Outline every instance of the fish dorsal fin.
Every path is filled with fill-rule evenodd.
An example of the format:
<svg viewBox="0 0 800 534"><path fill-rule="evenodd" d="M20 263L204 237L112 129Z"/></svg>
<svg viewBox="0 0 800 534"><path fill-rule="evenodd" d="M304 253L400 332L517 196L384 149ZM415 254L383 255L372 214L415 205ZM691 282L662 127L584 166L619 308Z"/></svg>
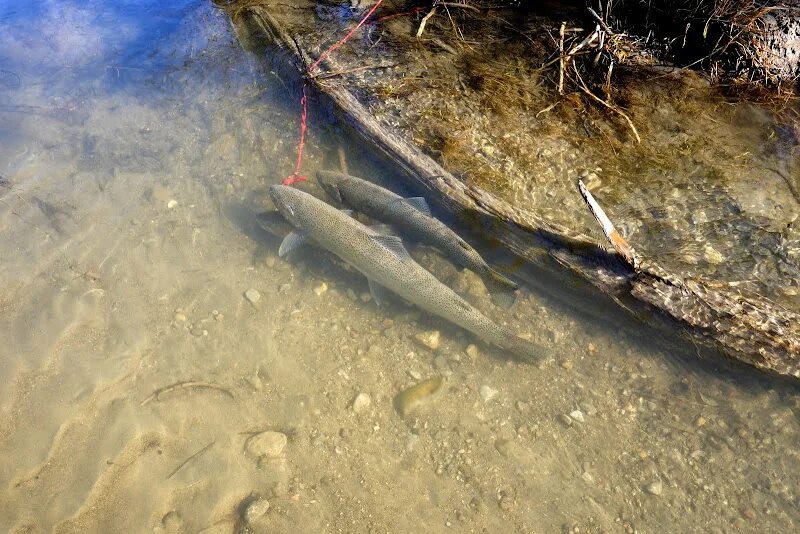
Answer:
<svg viewBox="0 0 800 534"><path fill-rule="evenodd" d="M369 229L380 235L394 235L395 233L394 229L389 225L382 223L376 223L369 226Z"/></svg>
<svg viewBox="0 0 800 534"><path fill-rule="evenodd" d="M402 201L411 206L417 210L428 216L431 216L431 211L429 206L426 200L422 197L411 197L409 198L402 199Z"/></svg>
<svg viewBox="0 0 800 534"><path fill-rule="evenodd" d="M278 253L279 257L283 257L289 254L301 246L307 237L306 233L301 231L295 230L286 235L280 245Z"/></svg>
<svg viewBox="0 0 800 534"><path fill-rule="evenodd" d="M370 292L372 296L378 306L382 306L386 301L386 289L375 281L368 279L368 283Z"/></svg>
<svg viewBox="0 0 800 534"><path fill-rule="evenodd" d="M405 248L401 239L397 236L383 235L373 235L371 238L385 248L389 250L400 259L411 259L411 258L408 252Z"/></svg>

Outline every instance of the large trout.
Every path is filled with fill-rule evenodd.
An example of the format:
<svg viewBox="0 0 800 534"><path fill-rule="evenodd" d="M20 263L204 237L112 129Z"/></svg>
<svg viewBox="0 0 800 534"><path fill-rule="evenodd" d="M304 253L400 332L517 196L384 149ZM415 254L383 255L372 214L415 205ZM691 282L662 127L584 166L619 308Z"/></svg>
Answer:
<svg viewBox="0 0 800 534"><path fill-rule="evenodd" d="M434 246L459 265L469 269L479 275L483 280L490 292L496 293L512 291L517 288L517 284L491 268L475 249L446 225L431 215L428 205L422 197L404 198L385 188L360 178L336 172L326 171L317 171L317 180L326 192L333 198L375 219L394 226L407 238Z"/></svg>
<svg viewBox="0 0 800 534"><path fill-rule="evenodd" d="M360 223L349 214L335 208L305 192L284 185L273 185L268 189L276 207L295 229L281 244L279 255L285 255L311 237L317 245L330 251L366 276L372 293L378 303L382 302L382 293L385 288L426 311L465 329L484 341L504 349L525 360L532 361L543 355L540 347L515 335L492 321L414 261L403 246L400 237L381 234Z"/></svg>

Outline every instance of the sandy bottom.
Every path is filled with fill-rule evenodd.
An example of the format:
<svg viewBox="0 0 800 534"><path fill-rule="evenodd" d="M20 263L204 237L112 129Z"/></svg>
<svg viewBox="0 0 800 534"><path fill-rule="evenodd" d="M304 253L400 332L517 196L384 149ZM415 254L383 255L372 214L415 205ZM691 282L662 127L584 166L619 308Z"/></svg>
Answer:
<svg viewBox="0 0 800 534"><path fill-rule="evenodd" d="M607 315L612 306L589 295L567 307L564 296L582 290L558 287L523 292L509 311L493 307L481 283L425 248L411 251L423 264L497 320L545 345L547 354L539 366L509 362L503 354L397 301L382 310L368 297L366 281L313 247L284 260L276 256L278 241L258 228L252 213L269 208L265 188L290 170L296 128L294 103L264 65L238 47L224 16L205 3L185 2L173 8L53 2L34 15L0 13L0 43L18 78L4 76L0 115L0 530L8 532L439 532L663 532L796 531L800 523L799 463L800 397L796 386L699 359L694 351L625 318ZM332 127L312 133L308 170L326 165L338 143L355 146ZM402 416L394 399L403 389L437 376L443 385ZM384 173L355 150L347 153L358 173ZM17 17L29 17L43 27L19 29ZM419 341L441 333L435 350Z"/></svg>

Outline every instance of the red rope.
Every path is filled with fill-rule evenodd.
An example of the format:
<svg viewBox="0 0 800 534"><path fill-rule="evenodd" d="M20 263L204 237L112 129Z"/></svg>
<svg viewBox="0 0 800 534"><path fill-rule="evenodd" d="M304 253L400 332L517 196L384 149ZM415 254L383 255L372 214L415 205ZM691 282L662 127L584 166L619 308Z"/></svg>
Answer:
<svg viewBox="0 0 800 534"><path fill-rule="evenodd" d="M296 161L293 173L281 181L282 185L291 185L298 182L306 181L307 177L299 174L301 172L307 125L307 100L306 87L307 85L304 81L302 88L302 95L300 101L301 108L300 123L300 136L298 144Z"/></svg>
<svg viewBox="0 0 800 534"><path fill-rule="evenodd" d="M301 112L300 121L300 137L297 149L297 155L294 172L280 182L284 185L291 185L298 182L306 181L307 177L300 174L302 167L303 156L307 126L307 92L306 94L307 81L303 81L302 94L300 101ZM306 74L311 75L330 54L349 40L355 33L369 18L377 9L384 0L378 0L359 22L356 26L351 29L345 36L322 53L316 61L308 67Z"/></svg>

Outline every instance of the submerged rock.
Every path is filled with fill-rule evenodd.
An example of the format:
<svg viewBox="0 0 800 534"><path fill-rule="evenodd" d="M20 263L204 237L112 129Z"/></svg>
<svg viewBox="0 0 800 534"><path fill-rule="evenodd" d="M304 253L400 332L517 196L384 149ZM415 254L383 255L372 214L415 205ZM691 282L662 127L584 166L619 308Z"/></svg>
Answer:
<svg viewBox="0 0 800 534"><path fill-rule="evenodd" d="M659 496L663 493L663 482L659 479L650 483L645 487L645 491L650 495Z"/></svg>
<svg viewBox="0 0 800 534"><path fill-rule="evenodd" d="M399 393L394 399L394 404L397 411L404 416L428 400L441 387L442 381L442 377L434 377L418 383Z"/></svg>
<svg viewBox="0 0 800 534"><path fill-rule="evenodd" d="M352 404L352 410L357 413L361 413L369 407L371 403L371 399L369 395L362 392L357 395L354 400Z"/></svg>
<svg viewBox="0 0 800 534"><path fill-rule="evenodd" d="M585 418L583 414L580 410L575 410L571 412L570 411L569 417L577 422L581 423L585 423Z"/></svg>
<svg viewBox="0 0 800 534"><path fill-rule="evenodd" d="M440 332L436 330L418 333L415 337L415 340L422 345L432 350L436 350L440 346L441 338Z"/></svg>
<svg viewBox="0 0 800 534"><path fill-rule="evenodd" d="M255 289L251 288L246 291L244 295L246 299L250 302L254 304L258 302L260 300L261 296L261 294Z"/></svg>
<svg viewBox="0 0 800 534"><path fill-rule="evenodd" d="M327 283L323 282L314 288L314 293L318 296L320 296L326 292L327 292L328 288L328 287Z"/></svg>
<svg viewBox="0 0 800 534"><path fill-rule="evenodd" d="M272 458L277 458L281 456L288 441L287 436L281 432L271 431L265 431L250 438L246 444L246 449L248 453L257 458L265 457Z"/></svg>
<svg viewBox="0 0 800 534"><path fill-rule="evenodd" d="M479 390L480 395L484 402L488 402L498 394L498 390L495 389L487 385L482 385Z"/></svg>
<svg viewBox="0 0 800 534"><path fill-rule="evenodd" d="M249 524L255 522L266 514L270 507L270 503L268 500L261 498L257 498L250 503L245 510L244 517L245 521Z"/></svg>

